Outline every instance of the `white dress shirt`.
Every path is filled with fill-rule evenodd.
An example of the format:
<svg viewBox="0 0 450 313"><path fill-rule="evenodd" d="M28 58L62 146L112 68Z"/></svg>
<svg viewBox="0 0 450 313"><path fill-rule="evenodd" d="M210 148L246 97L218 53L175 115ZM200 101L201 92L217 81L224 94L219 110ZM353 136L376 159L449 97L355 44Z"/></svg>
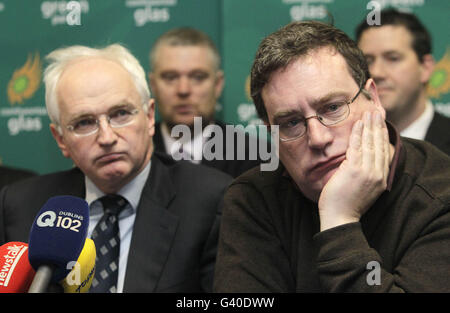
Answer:
<svg viewBox="0 0 450 313"><path fill-rule="evenodd" d="M128 256L136 213L137 208L143 188L150 172L151 162L149 162L147 166L130 182L121 189L118 194L125 198L129 203L125 209L119 214L120 251L118 273L117 292L121 293L123 289ZM105 195L102 191L98 189L90 179L85 174L86 197L85 199L90 207L90 218L88 232L89 239L96 225L103 215L103 208L101 202L97 200Z"/></svg>
<svg viewBox="0 0 450 313"><path fill-rule="evenodd" d="M424 140L426 136L429 127L431 123L434 116L434 109L432 103L428 99L424 112L415 121L402 131L400 133L401 136L415 139Z"/></svg>

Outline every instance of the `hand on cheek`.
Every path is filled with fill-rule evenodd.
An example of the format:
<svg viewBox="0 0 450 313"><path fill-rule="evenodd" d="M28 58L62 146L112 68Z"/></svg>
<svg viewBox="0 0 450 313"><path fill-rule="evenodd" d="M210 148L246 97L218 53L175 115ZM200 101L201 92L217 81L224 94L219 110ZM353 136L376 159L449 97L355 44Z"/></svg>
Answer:
<svg viewBox="0 0 450 313"><path fill-rule="evenodd" d="M389 141L387 128L380 112L365 112L362 120L358 120L353 126L349 141L349 146L346 153L346 158L324 187L321 193L318 204L321 223L321 231L347 223L357 222L386 188L389 171Z"/></svg>

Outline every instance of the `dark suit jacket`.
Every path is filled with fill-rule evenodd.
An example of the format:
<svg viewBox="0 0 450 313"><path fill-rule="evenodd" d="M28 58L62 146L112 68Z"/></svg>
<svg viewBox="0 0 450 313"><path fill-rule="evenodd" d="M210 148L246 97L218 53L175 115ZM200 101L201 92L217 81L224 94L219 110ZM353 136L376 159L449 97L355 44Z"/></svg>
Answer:
<svg viewBox="0 0 450 313"><path fill-rule="evenodd" d="M187 161L177 162L154 153L148 180L144 186L137 210L128 259L123 292L192 292L211 291L212 285L223 194L231 179L228 175L206 167L192 164ZM71 170L37 177L9 185L0 192L0 244L11 241L28 242L29 231L36 215L40 209L50 197L58 195L72 195L85 198L84 174L76 168Z"/></svg>
<svg viewBox="0 0 450 313"><path fill-rule="evenodd" d="M232 177L236 177L248 170L260 164L261 160L258 153L257 156L257 160L251 160L249 150L249 140L257 140L256 138L250 137L247 133L246 137L245 148L245 160L237 160L237 156L232 160L226 160L226 154L227 148L224 144L223 150L223 160L207 160L204 158L202 158L201 164L206 166L215 168L232 176ZM165 153L167 153L162 135L160 122L157 122L155 128L155 134L153 138L153 142L155 151L159 151ZM217 121L214 123L222 128L222 132L225 137L224 143L226 142L226 125L219 121ZM235 134L234 147L235 156L236 155L237 147L237 143L236 136Z"/></svg>
<svg viewBox="0 0 450 313"><path fill-rule="evenodd" d="M426 135L425 140L431 143L437 147L448 155L450 155L450 118L447 117L435 111L434 116Z"/></svg>
<svg viewBox="0 0 450 313"><path fill-rule="evenodd" d="M33 172L28 170L12 168L3 166L0 166L0 190L6 185L32 176L37 175Z"/></svg>

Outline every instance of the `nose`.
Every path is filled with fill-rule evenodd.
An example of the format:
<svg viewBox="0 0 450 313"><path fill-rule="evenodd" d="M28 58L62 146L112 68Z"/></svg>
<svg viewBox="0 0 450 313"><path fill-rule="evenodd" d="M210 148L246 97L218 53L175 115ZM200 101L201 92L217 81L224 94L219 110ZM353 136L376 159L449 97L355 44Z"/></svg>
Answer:
<svg viewBox="0 0 450 313"><path fill-rule="evenodd" d="M178 96L183 98L188 97L191 91L191 88L189 78L185 76L181 76L178 82L177 87L177 92Z"/></svg>
<svg viewBox="0 0 450 313"><path fill-rule="evenodd" d="M107 119L104 116L99 118L99 127L97 135L97 142L102 146L110 146L114 144L117 140L117 135L110 125L110 124Z"/></svg>
<svg viewBox="0 0 450 313"><path fill-rule="evenodd" d="M311 149L318 150L323 150L332 142L333 138L332 132L328 127L324 125L316 118L313 118L306 121L307 125L307 129L308 145Z"/></svg>
<svg viewBox="0 0 450 313"><path fill-rule="evenodd" d="M378 58L377 57L369 66L369 71L372 77L375 81L376 82L385 78L386 72L385 64Z"/></svg>

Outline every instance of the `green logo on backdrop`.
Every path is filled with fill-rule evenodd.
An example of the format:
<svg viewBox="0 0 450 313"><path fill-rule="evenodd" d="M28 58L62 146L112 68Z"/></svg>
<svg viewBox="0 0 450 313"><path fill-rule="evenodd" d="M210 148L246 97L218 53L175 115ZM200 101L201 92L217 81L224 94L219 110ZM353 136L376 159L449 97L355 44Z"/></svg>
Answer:
<svg viewBox="0 0 450 313"><path fill-rule="evenodd" d="M30 53L24 65L16 70L14 72L8 84L7 91L9 101L12 106L17 103L22 104L24 100L28 99L32 97L39 87L41 79L42 69L42 63L38 52L36 52L33 57L31 53Z"/></svg>
<svg viewBox="0 0 450 313"><path fill-rule="evenodd" d="M443 94L450 92L450 47L446 52L443 57L436 65L433 73L430 79L427 89L428 95L433 98L439 98Z"/></svg>

